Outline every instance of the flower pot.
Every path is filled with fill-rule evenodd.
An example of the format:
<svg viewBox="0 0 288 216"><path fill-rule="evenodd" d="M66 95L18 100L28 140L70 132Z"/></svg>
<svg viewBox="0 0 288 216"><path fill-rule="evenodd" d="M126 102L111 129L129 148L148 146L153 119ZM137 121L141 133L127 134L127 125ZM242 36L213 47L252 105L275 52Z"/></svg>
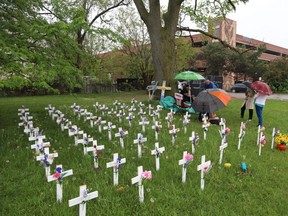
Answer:
<svg viewBox="0 0 288 216"><path fill-rule="evenodd" d="M286 149L286 145L284 144L277 144L277 148L281 151L285 151Z"/></svg>

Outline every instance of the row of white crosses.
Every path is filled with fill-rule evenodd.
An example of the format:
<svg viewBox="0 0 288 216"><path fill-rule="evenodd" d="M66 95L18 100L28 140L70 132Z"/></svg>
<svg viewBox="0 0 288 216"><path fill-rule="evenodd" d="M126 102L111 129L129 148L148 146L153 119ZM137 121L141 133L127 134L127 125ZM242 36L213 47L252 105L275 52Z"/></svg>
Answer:
<svg viewBox="0 0 288 216"><path fill-rule="evenodd" d="M32 122L33 117L31 116L29 116L29 108L25 108L23 105L22 107L18 109L18 116L20 116L20 118L21 122L17 125L19 126L23 126L24 128L24 133L28 134L29 133L33 130L33 120Z"/></svg>
<svg viewBox="0 0 288 216"><path fill-rule="evenodd" d="M27 139L30 141L35 141L35 144L31 145L31 149L35 149L38 156L36 156L36 160L42 162L45 169L45 175L48 181L48 182L56 180L58 180L56 186L56 192L57 202L62 202L63 194L63 186L62 182L63 178L69 176L73 174L73 170L69 170L64 172L62 170L62 165L57 165L56 168L56 173L52 175L50 173L50 167L54 160L54 158L58 157L58 153L57 152L51 153L49 152L50 142L46 142L42 141L47 137L40 132L39 128L35 128L30 134L29 138ZM51 105L46 109L51 110L52 110L49 114L49 115L53 115L55 109L52 109ZM24 110L26 112L27 110L28 109Z"/></svg>
<svg viewBox="0 0 288 216"><path fill-rule="evenodd" d="M47 167L49 171L46 171L47 181L49 182L53 181L57 181L56 186L56 200L61 203L63 198L63 178L73 175L73 171L72 169L65 171L63 171L63 169L62 165L57 165L55 171L56 169L56 173L50 176L50 166L45 166ZM98 197L98 191L93 192L88 194L88 190L86 185L82 185L81 187L80 185L80 196L76 198L69 200L68 203L69 207L76 205L79 205L79 215L84 216L86 215L86 203L87 201ZM103 148L105 147L101 146L97 146L97 141L87 137L87 134L83 133L83 139L77 139L77 144L81 143L84 147L84 154L86 154L91 151L93 152L94 160L94 168L98 167L97 157L97 153L98 147L102 149ZM44 149L45 154L41 155L36 158L38 160L42 160L44 164L49 165L51 162L52 158L57 157L58 157L58 153L53 153L53 155L49 154L49 148L45 148L45 151ZM91 142L89 141L93 141L93 146L91 147L87 147L88 142ZM73 135L75 135L75 131L74 129Z"/></svg>
<svg viewBox="0 0 288 216"><path fill-rule="evenodd" d="M69 123L69 127L67 127L68 131L68 136L74 136L74 142L77 147L78 144L82 144L83 148L83 154L85 155L90 152L92 152L93 156L93 160L94 168L97 169L99 168L98 159L98 151L102 151L104 148L104 146L103 145L99 145L97 144L97 140L95 140L91 137L88 136L87 133L83 133L85 132L79 129L76 125L72 125L72 123L68 121ZM78 107L78 110L80 106L79 106L74 103L71 107L74 108L74 107ZM82 135L82 138L79 138L79 135ZM92 143L92 146L89 146L89 143Z"/></svg>

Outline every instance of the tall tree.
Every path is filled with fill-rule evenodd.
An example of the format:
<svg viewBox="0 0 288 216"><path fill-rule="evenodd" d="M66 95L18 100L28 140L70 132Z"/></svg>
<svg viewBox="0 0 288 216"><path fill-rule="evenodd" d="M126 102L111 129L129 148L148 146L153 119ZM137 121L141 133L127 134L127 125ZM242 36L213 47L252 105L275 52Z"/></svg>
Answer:
<svg viewBox="0 0 288 216"><path fill-rule="evenodd" d="M149 2L142 0L133 0L140 15L147 27L151 42L151 46L154 71L154 78L159 81L165 79L171 82L173 75L176 71L175 38L175 34L177 30L177 26L181 9L181 6L185 6L185 11L190 13L190 18L195 22L208 24L208 18L212 16L217 17L225 15L228 12L234 9L236 4L240 2L247 2L247 0L233 0L229 1L225 0L217 0L212 1L208 0L199 1L195 0L194 3L187 0L169 0L167 11L161 14L160 0L149 0Z"/></svg>

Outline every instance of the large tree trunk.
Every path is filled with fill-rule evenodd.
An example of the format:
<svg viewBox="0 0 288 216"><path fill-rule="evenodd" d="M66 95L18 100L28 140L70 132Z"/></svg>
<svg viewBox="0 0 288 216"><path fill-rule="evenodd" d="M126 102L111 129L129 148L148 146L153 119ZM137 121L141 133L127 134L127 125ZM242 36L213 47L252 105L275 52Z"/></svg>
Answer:
<svg viewBox="0 0 288 216"><path fill-rule="evenodd" d="M176 69L175 39L175 34L179 16L180 7L183 0L170 0L168 6L168 11L164 14L162 19L160 11L160 4L159 0L149 0L149 14L142 1L143 0L134 0L134 2L140 15L142 19L146 25L148 30L151 42L151 46L153 62L154 74L154 80L162 82L160 81L166 80L171 86L173 78L173 75Z"/></svg>

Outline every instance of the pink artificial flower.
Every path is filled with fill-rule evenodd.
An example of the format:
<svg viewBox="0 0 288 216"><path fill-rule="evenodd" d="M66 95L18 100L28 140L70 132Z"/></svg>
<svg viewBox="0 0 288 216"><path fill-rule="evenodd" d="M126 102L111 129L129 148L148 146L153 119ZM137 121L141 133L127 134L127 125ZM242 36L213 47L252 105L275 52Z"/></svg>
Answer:
<svg viewBox="0 0 288 216"><path fill-rule="evenodd" d="M241 128L244 130L246 129L246 124L242 124Z"/></svg>
<svg viewBox="0 0 288 216"><path fill-rule="evenodd" d="M266 145L266 139L265 135L262 135L262 137L260 137L260 143L264 145L265 143Z"/></svg>
<svg viewBox="0 0 288 216"><path fill-rule="evenodd" d="M184 157L184 159L187 161L185 162L193 161L193 155L189 153L187 153Z"/></svg>
<svg viewBox="0 0 288 216"><path fill-rule="evenodd" d="M57 178L57 179L62 175L58 172L57 171L54 175L53 173L53 178Z"/></svg>
<svg viewBox="0 0 288 216"><path fill-rule="evenodd" d="M148 180L152 179L152 172L150 171L145 171L143 172L142 173L142 178L146 179L150 179Z"/></svg>
<svg viewBox="0 0 288 216"><path fill-rule="evenodd" d="M211 168L212 168L212 164L210 165L209 165L205 167L204 167L203 171L204 173L208 173Z"/></svg>
<svg viewBox="0 0 288 216"><path fill-rule="evenodd" d="M230 128L226 127L225 130L225 132L226 134L230 132Z"/></svg>

